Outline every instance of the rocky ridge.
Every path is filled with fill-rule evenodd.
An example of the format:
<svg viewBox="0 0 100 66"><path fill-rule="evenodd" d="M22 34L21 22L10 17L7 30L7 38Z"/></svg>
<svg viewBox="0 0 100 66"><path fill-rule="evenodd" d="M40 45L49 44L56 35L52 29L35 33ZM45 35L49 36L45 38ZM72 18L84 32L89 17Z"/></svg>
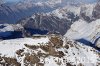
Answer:
<svg viewBox="0 0 100 66"><path fill-rule="evenodd" d="M53 35L46 35L42 36L44 35L38 36L40 35L35 35L31 38L27 38L25 41L25 38L23 39L8 40L2 41L0 43L0 47L2 47L1 45L5 45L4 47L8 46L9 44L9 47L12 47L12 49L7 49L7 48L4 50L1 48L0 49L2 49L3 51L2 53L0 50L0 62L1 66L29 66L27 65L34 66L49 66L53 65L57 66L61 65L59 66L73 66L75 65L80 66L84 66L82 65L87 66L87 65L90 66L99 66L100 58L99 60L100 56L100 53L96 50L94 48L90 47L78 42L71 40L70 40L65 37L64 38L60 35L56 35L52 34ZM7 51L10 53L3 53ZM15 49L16 47L16 50L12 50L13 49ZM24 42L21 41L23 40ZM19 45L19 49L18 47Z"/></svg>

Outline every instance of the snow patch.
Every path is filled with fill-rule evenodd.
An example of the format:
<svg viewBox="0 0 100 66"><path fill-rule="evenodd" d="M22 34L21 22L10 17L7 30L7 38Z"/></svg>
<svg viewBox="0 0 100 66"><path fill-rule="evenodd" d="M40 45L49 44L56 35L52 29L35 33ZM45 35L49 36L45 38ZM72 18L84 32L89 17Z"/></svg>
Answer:
<svg viewBox="0 0 100 66"><path fill-rule="evenodd" d="M24 44L33 45L37 45L44 44L48 43L49 39L47 37L45 38L34 39L30 38L24 38L16 39L6 40L0 41L0 54L2 54L2 56L13 57L17 56L16 55L16 52L17 50L25 48Z"/></svg>

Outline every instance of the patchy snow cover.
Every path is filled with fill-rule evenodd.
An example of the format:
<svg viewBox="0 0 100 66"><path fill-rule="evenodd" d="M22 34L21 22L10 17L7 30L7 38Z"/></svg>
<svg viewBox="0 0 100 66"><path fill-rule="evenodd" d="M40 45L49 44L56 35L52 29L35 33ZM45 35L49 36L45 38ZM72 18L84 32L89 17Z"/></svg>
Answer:
<svg viewBox="0 0 100 66"><path fill-rule="evenodd" d="M73 13L75 15L79 16L80 14L81 7L77 6L75 6L67 5L66 7L55 9L57 10L52 11L52 14L60 18L67 18L67 14L69 13Z"/></svg>
<svg viewBox="0 0 100 66"><path fill-rule="evenodd" d="M97 38L100 37L100 19L97 20L90 23L88 23L82 20L77 21L71 25L71 27L65 35L67 37L71 39L76 39L74 40L78 39L82 39L82 38L92 42L94 43Z"/></svg>
<svg viewBox="0 0 100 66"><path fill-rule="evenodd" d="M52 12L55 16L56 16L60 18L64 18L64 16L63 16L65 13L63 10L57 9Z"/></svg>
<svg viewBox="0 0 100 66"><path fill-rule="evenodd" d="M80 9L81 13L85 13L86 16L92 17L92 14L95 6L95 2L94 4L86 4L81 6L81 11Z"/></svg>
<svg viewBox="0 0 100 66"><path fill-rule="evenodd" d="M74 41L67 39L66 41L66 37L64 42L66 45L68 41L72 41L72 43L71 43L74 47L69 46L71 47L67 50L62 48L63 49L59 49L59 50L63 50L63 53L65 51L69 52L64 54L66 54L64 58L68 58L67 59L68 62L72 62L73 65L77 65L77 64L81 63L85 66L93 66L91 65L96 66L96 63L100 61L98 61L99 57L99 55L98 57L95 51L92 47L90 47L78 42L74 42Z"/></svg>
<svg viewBox="0 0 100 66"><path fill-rule="evenodd" d="M22 31L20 30L25 29L19 24L14 25L12 24L0 24L0 37L6 37L12 35L12 32L17 31Z"/></svg>
<svg viewBox="0 0 100 66"><path fill-rule="evenodd" d="M18 62L22 65L20 66L25 66L25 63L28 66L30 63L31 65L29 66L34 66L38 64L39 63L43 64L43 66L60 66L58 65L62 66L71 65L76 65L78 66L80 63L85 66L97 66L98 63L99 65L100 60L99 62L99 57L100 59L98 52L97 54L96 50L91 47L85 45L77 42L71 41L73 40L67 39L65 36L62 40L63 40L63 44L62 45L64 46L59 46L59 48L57 48L53 45L54 41L49 39L51 38L50 37L52 36L46 36L48 37L34 38L24 38L16 39L8 40L4 40L0 42L0 53L3 58L3 56L6 57L15 58L17 59L17 63ZM24 44L26 44L32 46L32 45L37 46L42 46L37 48L38 49L33 49L25 46ZM16 52L17 50L21 50L21 49L25 50L22 52L22 55L17 55ZM61 37L59 38L58 36L54 39L59 39L59 41ZM40 61L35 62L38 58ZM50 50L46 52L45 50L49 50L48 49ZM51 42L51 46L50 44L49 46L50 43L47 42ZM30 60L28 60L26 59L30 58ZM34 62L34 64L33 64L30 62ZM55 37L54 35L51 37ZM59 54L57 53L62 52ZM42 43L43 45L43 46L41 45ZM44 47L44 48L41 47L45 46ZM47 46L49 47L46 47ZM42 54L39 54L40 53Z"/></svg>
<svg viewBox="0 0 100 66"><path fill-rule="evenodd" d="M45 62L47 62L43 65L46 66L58 66L54 59L54 57L57 61L56 57L50 56L46 58L45 57Z"/></svg>
<svg viewBox="0 0 100 66"><path fill-rule="evenodd" d="M2 54L2 56L13 57L15 57L16 54L15 54L17 50L24 48L25 48L24 44L33 45L45 44L46 43L50 40L46 37L46 38L33 39L31 38L24 38L16 39L6 40L0 41L0 54Z"/></svg>
<svg viewBox="0 0 100 66"><path fill-rule="evenodd" d="M67 9L68 13L69 12L75 13L74 14L79 16L80 15L81 7L82 6L78 7L80 6L70 6L70 5L64 8Z"/></svg>
<svg viewBox="0 0 100 66"><path fill-rule="evenodd" d="M4 27L0 29L0 33L2 30L2 32L9 31L14 31L12 26L7 24L5 25L0 25L0 26L4 26Z"/></svg>
<svg viewBox="0 0 100 66"><path fill-rule="evenodd" d="M73 13L75 15L79 16L83 13L87 16L92 17L93 13L92 15L95 5L95 3L93 4L86 4L78 6L76 6L68 5L62 8L59 8L53 11L52 10L52 14L53 14L58 17L61 18L67 18L67 13Z"/></svg>
<svg viewBox="0 0 100 66"><path fill-rule="evenodd" d="M20 24L15 25L9 24L0 24L0 27L3 27L1 28L0 29L0 32L12 31L17 30L23 28Z"/></svg>
<svg viewBox="0 0 100 66"><path fill-rule="evenodd" d="M47 5L53 7L58 4L61 4L62 0L55 0L57 1L53 0L48 0L48 1L44 3Z"/></svg>
<svg viewBox="0 0 100 66"><path fill-rule="evenodd" d="M54 5L60 4L62 0L55 0L57 1L53 0L38 0L40 1L36 0L25 0L21 2L20 1L17 5L17 8L22 9L26 9L37 6L45 7L46 6L53 8L56 6ZM20 7L19 8L19 6L20 6Z"/></svg>

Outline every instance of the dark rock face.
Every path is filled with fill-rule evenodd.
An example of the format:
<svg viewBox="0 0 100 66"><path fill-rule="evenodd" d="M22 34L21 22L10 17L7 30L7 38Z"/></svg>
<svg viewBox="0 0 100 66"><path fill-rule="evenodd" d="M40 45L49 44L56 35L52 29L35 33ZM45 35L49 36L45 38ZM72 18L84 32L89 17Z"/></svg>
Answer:
<svg viewBox="0 0 100 66"><path fill-rule="evenodd" d="M98 3L97 3L94 9L93 14L94 18L99 19L100 17L100 2Z"/></svg>
<svg viewBox="0 0 100 66"><path fill-rule="evenodd" d="M66 18L58 18L58 17L53 15L39 14L34 14L33 16L35 17L33 18L30 17L19 21L18 23L19 23L25 28L30 29L28 28L35 29L45 30L52 33L59 33L63 35L66 33L66 32L70 27L72 23L73 22L79 19L75 16L74 20L73 18L74 16L73 15L75 14L68 14L70 15L69 18L73 20L64 19Z"/></svg>
<svg viewBox="0 0 100 66"><path fill-rule="evenodd" d="M39 34L44 35L48 33L48 31L47 30L35 29L29 28L25 28L26 34L27 34L26 37L29 33L31 37L33 34Z"/></svg>
<svg viewBox="0 0 100 66"><path fill-rule="evenodd" d="M83 13L81 13L81 16L85 21L90 22L93 20L88 16L87 16Z"/></svg>
<svg viewBox="0 0 100 66"><path fill-rule="evenodd" d="M14 13L9 6L7 6L3 4L1 4L0 7L0 24L6 23L10 23L15 21L15 17Z"/></svg>

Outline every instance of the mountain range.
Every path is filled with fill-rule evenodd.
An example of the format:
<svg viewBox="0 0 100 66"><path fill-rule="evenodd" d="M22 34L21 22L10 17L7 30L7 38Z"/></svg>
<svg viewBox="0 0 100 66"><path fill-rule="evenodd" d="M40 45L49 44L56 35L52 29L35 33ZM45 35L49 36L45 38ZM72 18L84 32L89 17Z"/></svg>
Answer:
<svg viewBox="0 0 100 66"><path fill-rule="evenodd" d="M59 0L54 1L56 0L38 0L40 1L36 0L21 0L23 1L13 2L5 2L0 4L0 23L8 23L12 24L13 22L13 24L17 22L19 20L23 18L29 17L30 16L35 13L44 13L51 12L56 9L64 7L67 5L71 5L78 6L82 5L82 2L77 3L78 1L73 2L73 1Z"/></svg>
<svg viewBox="0 0 100 66"><path fill-rule="evenodd" d="M22 1L4 2L0 2L0 66L100 66L100 4L99 0L97 3L86 3L79 0L20 0Z"/></svg>

